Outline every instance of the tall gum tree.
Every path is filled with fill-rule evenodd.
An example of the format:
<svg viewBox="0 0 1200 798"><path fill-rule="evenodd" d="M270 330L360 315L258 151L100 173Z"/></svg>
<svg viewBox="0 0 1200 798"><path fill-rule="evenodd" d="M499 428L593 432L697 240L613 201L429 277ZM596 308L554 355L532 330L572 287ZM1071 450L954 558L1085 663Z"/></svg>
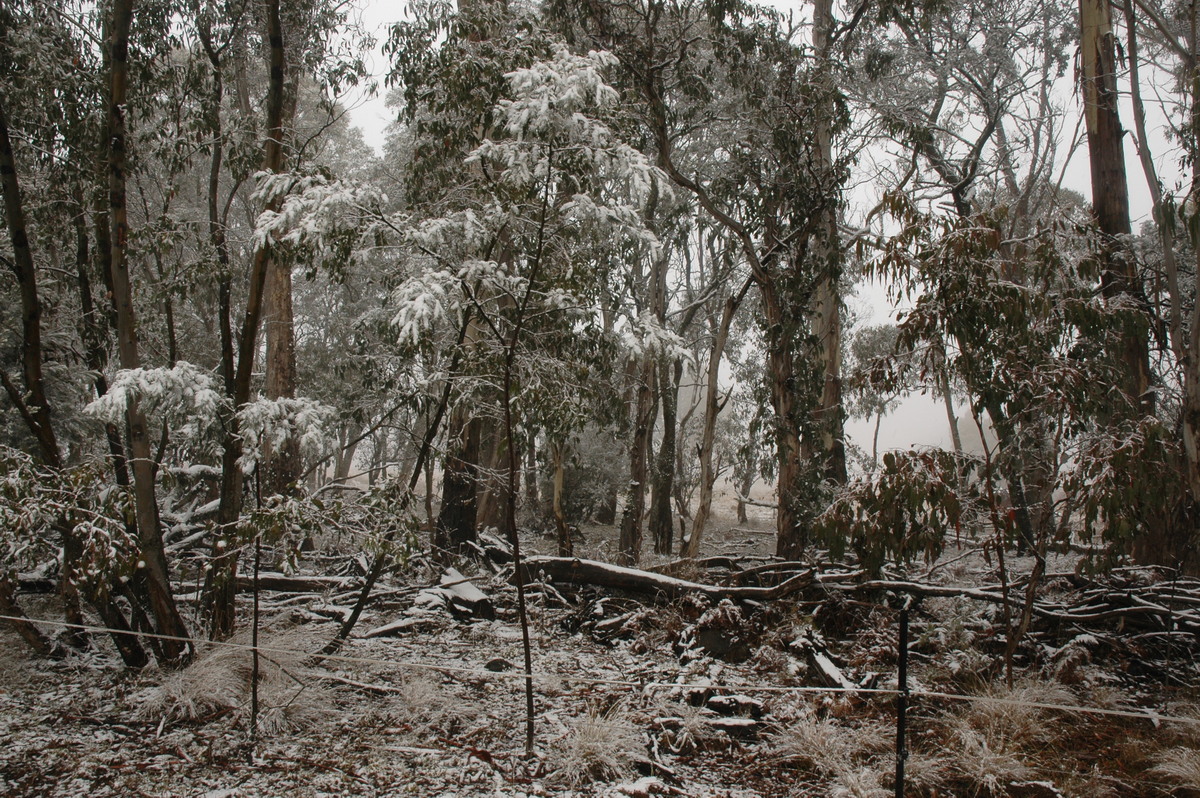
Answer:
<svg viewBox="0 0 1200 798"><path fill-rule="evenodd" d="M822 151L813 138L820 118L828 122L831 135L840 121L829 117L837 102L826 102L807 46L796 44L778 16L738 3L714 9L697 2L611 4L593 0L573 8L555 7L589 42L614 52L626 73L621 83L635 100L660 167L738 244L759 294L766 354L765 375L771 399L777 482L777 552L784 557L798 557L811 543L809 525L827 464L805 459L806 442L814 456L823 449L836 458L841 412L832 398L828 413L818 414L827 378L830 398L837 393L840 339L837 335L814 336L810 327L814 318L827 332L839 309L831 296L818 297L819 271L828 279L838 274L836 237L828 234L831 211L835 214L842 185L828 161L833 148ZM811 380L810 343L816 339L825 347L816 378ZM814 435L817 415L828 424L827 435ZM823 230L827 232L821 246L812 246ZM721 141L739 142L731 151ZM836 293L830 280L825 291Z"/></svg>
<svg viewBox="0 0 1200 798"><path fill-rule="evenodd" d="M1089 152L1093 210L1099 230L1106 242L1101 287L1106 298L1144 306L1136 265L1121 239L1131 234L1128 190L1123 147L1124 131L1119 117L1116 60L1116 42L1108 0L1080 0L1080 77ZM1122 388L1139 409L1152 413L1154 407L1149 365L1149 354L1146 333L1135 326L1123 335L1121 357L1128 373Z"/></svg>

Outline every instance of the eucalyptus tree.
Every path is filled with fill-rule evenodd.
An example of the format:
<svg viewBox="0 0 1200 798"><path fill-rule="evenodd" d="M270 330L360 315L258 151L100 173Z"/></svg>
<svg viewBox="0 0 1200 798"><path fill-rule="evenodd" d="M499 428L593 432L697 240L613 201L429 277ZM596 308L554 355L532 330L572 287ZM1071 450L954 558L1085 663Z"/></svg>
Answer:
<svg viewBox="0 0 1200 798"><path fill-rule="evenodd" d="M1124 4L1125 41L1134 119L1134 139L1153 203L1153 222L1157 229L1160 249L1155 258L1162 264L1161 278L1166 287L1165 329L1171 358L1161 377L1159 409L1167 426L1179 429L1180 470L1186 495L1166 523L1143 539L1134 551L1143 559L1196 569L1197 506L1200 500L1200 303L1196 302L1200 273L1196 268L1198 208L1200 204L1200 181L1197 177L1200 149L1196 123L1200 122L1200 15L1194 4L1178 4L1168 7L1131 0ZM1182 169L1187 170L1175 188L1159 170L1148 134L1144 97L1150 84L1173 136L1183 150ZM1094 85L1090 99L1099 142L1114 110L1105 105L1109 41L1092 39L1106 31L1115 35L1106 9L1087 9L1090 26L1081 33L1094 43ZM1110 284L1118 289L1129 281L1118 272ZM1167 450L1151 461L1170 455L1171 439L1162 439ZM1120 207L1113 214L1118 223ZM1131 261L1116 266L1132 267ZM1094 166L1105 169L1105 161Z"/></svg>
<svg viewBox="0 0 1200 798"><path fill-rule="evenodd" d="M1120 122L1116 46L1110 3L1096 0L1081 0L1079 7L1081 87L1092 184L1092 209L1100 233L1106 242L1104 268L1101 275L1101 289L1110 300L1144 306L1145 301L1135 261L1120 240L1132 234L1123 143L1125 133ZM1120 383L1126 394L1143 410L1150 411L1154 408L1146 330L1135 323L1122 335L1121 354L1127 373Z"/></svg>
<svg viewBox="0 0 1200 798"><path fill-rule="evenodd" d="M1073 212L1069 195L1056 189L1051 171L1055 168L1067 116L1054 86L1068 68L1066 45L1075 38L1076 26L1068 8L1048 0L998 0L969 6L923 6L897 13L866 59L862 96L905 150L896 157L907 164L894 191L905 191L916 202L931 206L941 202L968 227L977 213L988 214L1012 249L996 280L1033 285L1043 278L1026 272L1023 238ZM1053 403L1046 403L1047 417L1020 409L1014 418L1003 401L992 401L990 407L973 407L977 415L986 412L1002 435L1004 454L999 464L1011 486L1023 542L1053 531L1054 513L1048 508L1061 454L1054 434ZM921 356L928 383L947 399L951 367L965 363L956 339L922 341L930 353ZM977 401L979 374L959 376ZM947 404L952 429L956 426L951 405ZM1016 500L1029 493L1029 504Z"/></svg>
<svg viewBox="0 0 1200 798"><path fill-rule="evenodd" d="M819 54L799 40L778 15L747 5L692 2L608 4L599 0L576 7L560 4L559 12L577 26L576 35L611 50L622 63L622 85L636 104L647 139L660 167L739 245L761 300L778 488L778 553L793 558L809 544L808 521L817 504L820 480L837 472L840 407L821 410L826 387L836 395L839 337L825 335L836 315L829 280L839 274L838 248L832 229L846 173L843 158L833 143L847 121L836 88L819 75L829 67L829 42L817 40ZM817 356L822 343L830 349Z"/></svg>
<svg viewBox="0 0 1200 798"><path fill-rule="evenodd" d="M5 23L17 23L4 37L7 67L16 67L10 59L25 47L24 69L5 68L5 90L22 92L21 119L5 118L29 133L46 191L40 207L54 212L38 220L46 226L39 242L47 245L51 263L57 262L60 242L71 236L75 258L73 274L83 319L79 332L85 361L94 371L88 387L104 394L108 324L115 329L121 365L141 365L127 252L138 245L130 223L127 199L130 134L129 116L136 116L137 90L130 92L130 76L150 84L170 56L171 37L164 35L167 15L158 7L139 17L135 29L132 6L123 2L101 9L56 2L39 13L22 7L6 8ZM175 664L188 656L187 631L173 602L155 495L156 467L144 416L133 403L125 420L130 440L123 444L116 424L107 425L106 436L115 476L122 488L133 482L133 518L122 544L135 540L139 567L127 583L116 582L90 597L101 617L113 629L129 629L128 621L113 600L119 593L130 599L135 622L145 608L164 640L154 645L161 659ZM46 464L59 469L67 462L48 435L51 406L32 361L43 356L39 335L41 298L36 291L35 257L28 244L38 240L24 231L13 239L15 259L22 267L23 303L26 310L25 341L25 381L38 411L24 413L34 426ZM71 584L86 552L68 513L57 527L63 536L67 605L73 605ZM24 217L18 182L18 164L10 141L6 151L5 201L10 233L15 234ZM144 653L133 639L123 635L117 646L130 664L145 663ZM91 273L95 267L106 285L108 300L97 310L92 296ZM69 402L58 407L76 412L86 401L85 383L77 382ZM85 436L72 434L73 459L90 453ZM136 461L127 465L125 446Z"/></svg>

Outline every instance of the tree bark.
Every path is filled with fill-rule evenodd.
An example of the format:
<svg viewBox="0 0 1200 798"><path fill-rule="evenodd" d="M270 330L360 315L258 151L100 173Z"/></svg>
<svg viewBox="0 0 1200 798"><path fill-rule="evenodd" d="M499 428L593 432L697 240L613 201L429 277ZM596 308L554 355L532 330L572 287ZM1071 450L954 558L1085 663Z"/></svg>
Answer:
<svg viewBox="0 0 1200 798"><path fill-rule="evenodd" d="M826 201L820 210L816 233L809 241L809 255L817 270L817 284L809 306L810 323L817 340L814 365L820 385L818 401L813 417L816 439L810 448L818 461L818 472L823 479L842 485L847 479L841 370L843 340L840 284L843 268L843 252L838 230L839 207L837 203ZM820 110L815 114L813 136L815 168L824 193L833 197L839 188L832 146L832 129L836 88L833 84L832 56L833 30L832 0L815 0L813 8L813 47L820 66L817 75Z"/></svg>
<svg viewBox="0 0 1200 798"><path fill-rule="evenodd" d="M296 397L297 366L296 361L291 265L272 255L269 261L264 299L264 335L266 343L264 393L269 400L292 399ZM270 495L289 495L295 492L301 468L301 458L298 440L293 436L288 438L280 448L264 453L264 490Z"/></svg>
<svg viewBox="0 0 1200 798"><path fill-rule="evenodd" d="M496 528L503 535L508 536L506 517L509 460L503 427L491 419L480 419L480 453L476 524L478 528Z"/></svg>
<svg viewBox="0 0 1200 798"><path fill-rule="evenodd" d="M748 279L736 295L728 297L724 303L720 322L713 336L707 369L701 443L698 451L700 462L699 487L700 492L697 509L690 534L681 551L682 557L693 558L698 556L699 548L711 516L713 493L716 477L713 467L713 454L717 418L724 404L718 398L720 365L735 314L751 284ZM744 506L739 500L739 507L744 514Z"/></svg>
<svg viewBox="0 0 1200 798"><path fill-rule="evenodd" d="M477 540L478 465L481 433L480 419L470 418L467 408L457 406L452 413L448 430L448 450L443 467L441 507L439 511L435 544L442 552L434 551L435 557L448 553L461 554L469 552L469 544Z"/></svg>
<svg viewBox="0 0 1200 798"><path fill-rule="evenodd" d="M654 551L659 554L670 554L673 550L673 517L671 504L675 478L678 390L682 374L682 361L677 358L671 363L661 359L657 366L659 404L662 409L663 431L655 461L652 478L649 527L654 543Z"/></svg>
<svg viewBox="0 0 1200 798"><path fill-rule="evenodd" d="M526 456L523 470L524 504L527 515L536 516L539 512L540 498L539 494L537 452L536 434L535 430L529 430L526 448Z"/></svg>
<svg viewBox="0 0 1200 798"><path fill-rule="evenodd" d="M562 504L565 469L565 445L551 443L551 452L554 470L553 491L553 515L556 529L558 545L558 556L563 557L573 557L573 544Z"/></svg>
<svg viewBox="0 0 1200 798"><path fill-rule="evenodd" d="M10 141L5 102L0 96L0 187L3 191L6 222L13 255L10 265L19 285L22 310L22 334L21 355L25 395L9 390L10 398L20 411L37 443L41 459L49 467L59 469L62 464L51 418L51 409L46 395L43 371L43 350L41 338L41 304L37 288L36 272L25 223L24 208L13 149Z"/></svg>
<svg viewBox="0 0 1200 798"><path fill-rule="evenodd" d="M654 358L646 356L639 367L635 362L631 370L634 375L634 397L630 409L632 432L629 451L630 466L628 492L622 517L618 545L618 562L623 565L634 565L640 560L643 534L643 518L645 514L645 493L648 468L648 455L653 419L653 406Z"/></svg>

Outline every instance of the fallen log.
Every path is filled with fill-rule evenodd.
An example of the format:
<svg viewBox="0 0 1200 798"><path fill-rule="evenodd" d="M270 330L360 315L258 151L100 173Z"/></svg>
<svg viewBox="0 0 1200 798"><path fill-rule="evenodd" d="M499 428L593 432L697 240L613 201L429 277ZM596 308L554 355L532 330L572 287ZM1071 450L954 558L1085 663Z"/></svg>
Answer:
<svg viewBox="0 0 1200 798"><path fill-rule="evenodd" d="M495 612L491 599L481 590L454 568L447 568L441 577L439 590L445 593L452 604L478 617L488 620L494 620Z"/></svg>
<svg viewBox="0 0 1200 798"><path fill-rule="evenodd" d="M261 572L258 577L258 586L260 590L278 592L305 592L320 593L330 590L343 590L355 588L362 583L362 579L358 577L314 576L290 576L276 572ZM254 580L252 575L238 575L237 580L237 591L244 592L253 590Z"/></svg>
<svg viewBox="0 0 1200 798"><path fill-rule="evenodd" d="M583 559L542 556L528 557L524 563L526 581L536 581L546 578L557 581L606 587L671 599L694 593L698 593L713 599L729 598L739 600L769 601L785 597L813 584L813 575L811 571L796 575L773 587L729 586L710 585L643 570Z"/></svg>

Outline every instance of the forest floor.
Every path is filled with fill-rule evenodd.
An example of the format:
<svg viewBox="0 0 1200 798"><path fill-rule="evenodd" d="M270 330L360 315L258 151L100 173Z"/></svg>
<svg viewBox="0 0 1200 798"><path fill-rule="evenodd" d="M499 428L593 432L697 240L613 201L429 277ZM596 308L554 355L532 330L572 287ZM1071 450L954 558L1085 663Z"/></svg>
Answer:
<svg viewBox="0 0 1200 798"><path fill-rule="evenodd" d="M692 597L667 602L608 589L563 584L529 589L535 704L534 756L526 756L525 687L515 592L501 573L463 570L495 605L492 620L451 612L421 587L438 584L437 574L417 563L391 575L339 656L315 664L309 656L331 638L351 594L263 593L257 741L251 743L250 654L246 630L226 646L202 645L195 663L182 672L124 670L101 634L90 652L56 662L33 659L11 631L0 631L0 796L34 796L448 796L852 796L894 796L898 596L813 589L779 601L730 603ZM1014 685L1005 686L1003 616L994 603L950 596L924 598L912 612L906 794L937 796L1200 796L1200 650L1194 633L1035 623L1014 656ZM950 547L935 570L926 565L891 575L943 586L993 585L998 577L979 549ZM763 556L772 540L764 523L726 527L714 534L707 553L743 557ZM1054 557L1045 595L1071 592L1077 557ZM582 554L611 560L614 529L586 528ZM60 618L50 596L23 596L30 617ZM311 574L354 561L330 557L300 563ZM552 540L530 537L528 547L550 553ZM1154 574L1124 574L1125 583L1154 581ZM396 620L405 622L394 634L371 634ZM243 593L240 619L249 626L249 595ZM1030 561L1008 563L1014 580ZM828 691L839 681L862 689Z"/></svg>

